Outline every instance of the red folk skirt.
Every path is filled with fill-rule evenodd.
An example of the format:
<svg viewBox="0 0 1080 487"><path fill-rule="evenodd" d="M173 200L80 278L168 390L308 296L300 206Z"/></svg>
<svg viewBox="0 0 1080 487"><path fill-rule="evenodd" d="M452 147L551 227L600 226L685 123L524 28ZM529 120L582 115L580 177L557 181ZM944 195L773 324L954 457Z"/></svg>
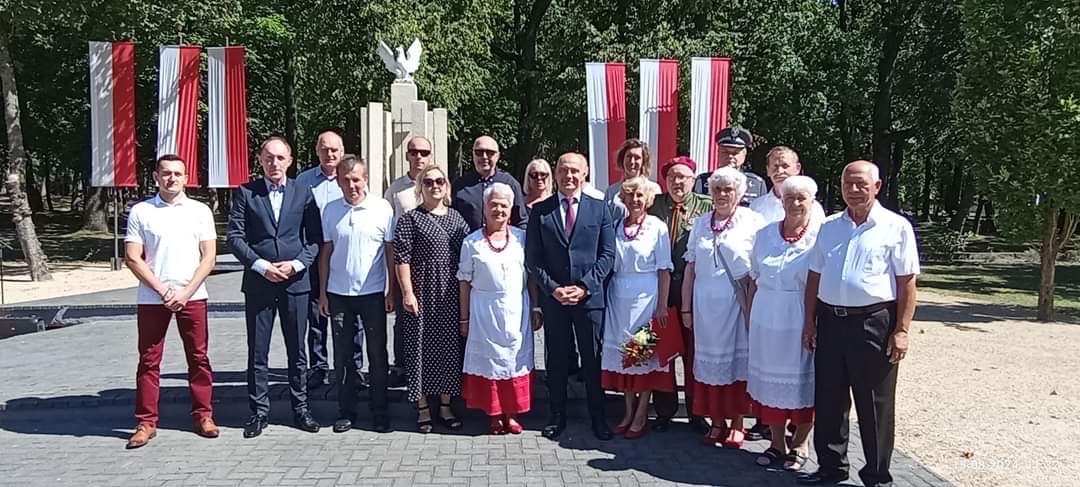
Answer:
<svg viewBox="0 0 1080 487"><path fill-rule="evenodd" d="M480 409L490 416L513 415L527 413L531 408L531 385L533 373L509 379L496 380L470 374L463 374L463 387L462 392L468 408Z"/></svg>
<svg viewBox="0 0 1080 487"><path fill-rule="evenodd" d="M721 386L704 384L693 380L694 399L692 407L694 415L708 417L714 420L722 419L751 414L752 410L752 400L746 390L747 385L746 381L737 381L731 384Z"/></svg>
<svg viewBox="0 0 1080 487"><path fill-rule="evenodd" d="M601 381L602 388L625 393L640 393L648 391L673 392L672 371L655 371L643 374L625 374L602 370Z"/></svg>
<svg viewBox="0 0 1080 487"><path fill-rule="evenodd" d="M754 400L752 405L754 414L761 423L769 425L783 425L790 421L795 425L813 423L814 419L814 407L795 409L786 409L776 408L764 405Z"/></svg>

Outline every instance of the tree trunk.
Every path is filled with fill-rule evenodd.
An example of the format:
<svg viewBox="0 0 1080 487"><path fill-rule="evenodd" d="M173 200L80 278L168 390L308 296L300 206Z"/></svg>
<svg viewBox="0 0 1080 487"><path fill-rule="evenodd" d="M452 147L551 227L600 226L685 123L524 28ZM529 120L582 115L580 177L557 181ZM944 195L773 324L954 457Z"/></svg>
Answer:
<svg viewBox="0 0 1080 487"><path fill-rule="evenodd" d="M924 172L923 183L921 192L920 207L920 218L925 221L931 221L931 189L933 181L933 164L928 160L923 160Z"/></svg>
<svg viewBox="0 0 1080 487"><path fill-rule="evenodd" d="M25 184L25 189L30 207L32 212L37 213L44 211L43 195L43 191L42 187L44 183L40 183L35 175L34 162L32 158L27 154L25 157L25 166L22 178Z"/></svg>
<svg viewBox="0 0 1080 487"><path fill-rule="evenodd" d="M995 213L992 199L986 199L984 222L982 225L982 234L987 235L996 235L997 233L995 219Z"/></svg>
<svg viewBox="0 0 1080 487"><path fill-rule="evenodd" d="M975 215L973 222L973 233L977 235L981 234L982 220L984 213L985 203L985 199L981 196L977 199L977 203Z"/></svg>
<svg viewBox="0 0 1080 487"><path fill-rule="evenodd" d="M900 209L898 189L899 189L899 181L900 173L904 160L904 156L907 140L903 138L896 138L893 143L892 152L892 169L889 174L889 183L887 197L886 206L897 211Z"/></svg>
<svg viewBox="0 0 1080 487"><path fill-rule="evenodd" d="M287 175L291 178L295 177L298 170L298 164L296 160L299 159L298 153L297 114L297 106L295 92L295 57L290 47L286 55L286 59L285 74L282 80L284 84L285 110L284 116L285 134L284 136L291 146L293 151L294 163L287 169Z"/></svg>
<svg viewBox="0 0 1080 487"><path fill-rule="evenodd" d="M964 178L962 185L960 200L949 222L949 228L956 231L962 231L967 218L974 203L974 183L972 174L969 171Z"/></svg>
<svg viewBox="0 0 1080 487"><path fill-rule="evenodd" d="M108 223L107 200L108 189L100 187L88 187L83 200L83 223L81 229L88 231L108 231L109 227Z"/></svg>
<svg viewBox="0 0 1080 487"><path fill-rule="evenodd" d="M1057 250L1055 239L1057 235L1058 217L1059 210L1048 201L1043 204L1043 232L1040 250L1040 276L1038 296L1037 320L1045 322L1054 321L1054 296Z"/></svg>
<svg viewBox="0 0 1080 487"><path fill-rule="evenodd" d="M25 166L27 157L23 142L20 115L20 109L15 76L15 69L11 55L9 42L11 34L9 12L2 12L0 16L0 82L2 86L8 150L8 172L5 182L5 187L11 200L11 210L17 238L28 266L30 276L33 281L52 280L48 267L47 258L40 244L32 218L32 211L21 183L22 176L28 173Z"/></svg>
<svg viewBox="0 0 1080 487"><path fill-rule="evenodd" d="M891 194L889 175L893 174L891 138L889 134L892 129L892 98L896 60L899 54L906 27L910 20L906 18L913 10L909 5L917 2L903 2L883 14L883 23L881 37L881 51L877 68L877 90L874 96L874 103L872 117L872 161L877 164L884 179L882 190L887 195Z"/></svg>
<svg viewBox="0 0 1080 487"><path fill-rule="evenodd" d="M514 160L510 169L511 174L524 176L524 166L539 152L538 143L540 139L541 124L538 122L542 97L541 71L537 62L537 40L542 19L553 0L535 0L528 12L528 16L522 29L515 34L515 41L518 53L516 74L520 96L520 119ZM525 0L517 0L515 4L515 14L526 11L523 7Z"/></svg>

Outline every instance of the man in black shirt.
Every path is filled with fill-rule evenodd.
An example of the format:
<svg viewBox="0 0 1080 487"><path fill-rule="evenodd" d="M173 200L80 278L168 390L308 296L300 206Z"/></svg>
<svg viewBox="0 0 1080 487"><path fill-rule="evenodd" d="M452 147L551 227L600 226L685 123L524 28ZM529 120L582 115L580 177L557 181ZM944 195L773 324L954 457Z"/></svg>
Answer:
<svg viewBox="0 0 1080 487"><path fill-rule="evenodd" d="M752 143L752 137L749 131L736 127L730 127L722 130L715 136L719 147L719 160L718 169L730 165L744 172L747 180L747 188L739 205L743 206L749 206L750 202L757 197L767 193L767 189L764 179L751 171L744 165L748 150ZM695 184L695 192L708 195L708 179L712 173L707 171L699 175Z"/></svg>
<svg viewBox="0 0 1080 487"><path fill-rule="evenodd" d="M499 171L497 167L500 153L498 143L491 136L481 136L476 139L473 146L473 170L463 174L453 181L452 186L453 193L452 208L459 212L473 231L483 226L483 191L497 181L509 185L514 193L514 206L510 218L510 224L521 227L525 227L527 211L524 203L525 199L519 182L507 172Z"/></svg>

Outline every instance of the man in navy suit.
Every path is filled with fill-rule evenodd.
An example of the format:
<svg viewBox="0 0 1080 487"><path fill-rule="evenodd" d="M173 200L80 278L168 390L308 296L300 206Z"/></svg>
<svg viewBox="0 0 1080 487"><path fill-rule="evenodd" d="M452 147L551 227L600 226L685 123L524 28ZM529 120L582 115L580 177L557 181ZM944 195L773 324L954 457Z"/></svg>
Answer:
<svg viewBox="0 0 1080 487"><path fill-rule="evenodd" d="M605 301L604 283L613 267L615 258L614 231L610 212L605 201L583 193L588 167L585 156L575 153L566 153L558 159L555 173L560 192L534 206L529 216L526 241L526 265L541 289L540 307L532 312L543 314L547 357L563 358L568 356L572 337L576 337L586 389L593 434L600 440L609 440L613 436L604 417L604 394L601 388L599 357ZM565 428L566 392L568 365L565 360L548 360L547 367L551 417L541 433L546 438L557 439Z"/></svg>
<svg viewBox="0 0 1080 487"><path fill-rule="evenodd" d="M282 138L272 137L261 144L258 159L266 177L242 185L233 194L227 236L228 246L245 268L242 284L245 301L248 348L248 366L247 375L249 403L253 415L245 425L244 438L259 436L267 424L270 408L268 355L275 316L279 315L287 353L289 385L296 426L304 431L317 432L320 427L308 409L306 379L307 359L304 343L310 280L306 274L313 266L322 237L320 213L311 189L286 177L286 170L293 162L290 145Z"/></svg>

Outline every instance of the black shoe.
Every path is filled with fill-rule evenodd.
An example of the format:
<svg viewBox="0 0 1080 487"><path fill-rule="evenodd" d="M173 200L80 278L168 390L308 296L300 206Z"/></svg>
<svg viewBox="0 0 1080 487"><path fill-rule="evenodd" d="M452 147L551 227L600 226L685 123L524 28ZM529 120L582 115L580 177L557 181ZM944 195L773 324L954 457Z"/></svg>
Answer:
<svg viewBox="0 0 1080 487"><path fill-rule="evenodd" d="M258 414L252 416L244 426L243 437L246 438L253 438L259 436L268 424L268 417Z"/></svg>
<svg viewBox="0 0 1080 487"><path fill-rule="evenodd" d="M703 417L699 416L691 416L689 423L690 426L694 432L703 435L707 434L711 429L711 427L707 421Z"/></svg>
<svg viewBox="0 0 1080 487"><path fill-rule="evenodd" d="M406 377L403 370L398 367L391 367L387 383L387 388L400 388L406 386Z"/></svg>
<svg viewBox="0 0 1080 487"><path fill-rule="evenodd" d="M771 430L768 425L764 424L758 418L758 422L751 428L747 430L745 437L745 441L758 441L764 439L771 438Z"/></svg>
<svg viewBox="0 0 1080 487"><path fill-rule="evenodd" d="M552 440L558 439L566 427L566 421L564 415L560 413L553 413L550 418L547 425L543 428L541 433L543 437Z"/></svg>
<svg viewBox="0 0 1080 487"><path fill-rule="evenodd" d="M320 429L320 425L314 418L309 411L304 411L297 414L294 418L294 423L297 428L304 431L312 433L317 433Z"/></svg>
<svg viewBox="0 0 1080 487"><path fill-rule="evenodd" d="M651 429L656 432L665 432L669 430L672 417L658 417L652 422Z"/></svg>
<svg viewBox="0 0 1080 487"><path fill-rule="evenodd" d="M389 420L386 416L375 416L372 427L373 431L377 433L388 433L392 431Z"/></svg>
<svg viewBox="0 0 1080 487"><path fill-rule="evenodd" d="M307 385L307 389L310 391L317 389L326 384L327 375L327 371L322 369L314 369L308 374Z"/></svg>
<svg viewBox="0 0 1080 487"><path fill-rule="evenodd" d="M354 418L350 416L343 416L334 423L332 427L332 431L336 433L342 433L351 430L353 424Z"/></svg>
<svg viewBox="0 0 1080 487"><path fill-rule="evenodd" d="M456 431L463 429L463 423L454 415L452 407L450 403L440 403L440 408L439 413L436 419L438 423L450 430ZM449 411L449 415L444 415L442 411L447 410Z"/></svg>
<svg viewBox="0 0 1080 487"><path fill-rule="evenodd" d="M608 441L612 439L613 433L604 420L597 420L592 422L592 431L597 440L604 441Z"/></svg>
<svg viewBox="0 0 1080 487"><path fill-rule="evenodd" d="M849 474L842 471L835 471L831 473L823 473L820 469L819 471L806 475L798 477L796 482L800 485L824 485L835 484L849 479Z"/></svg>
<svg viewBox="0 0 1080 487"><path fill-rule="evenodd" d="M370 384L368 374L361 372L357 372L358 376L356 386L357 391L365 391L370 388Z"/></svg>

